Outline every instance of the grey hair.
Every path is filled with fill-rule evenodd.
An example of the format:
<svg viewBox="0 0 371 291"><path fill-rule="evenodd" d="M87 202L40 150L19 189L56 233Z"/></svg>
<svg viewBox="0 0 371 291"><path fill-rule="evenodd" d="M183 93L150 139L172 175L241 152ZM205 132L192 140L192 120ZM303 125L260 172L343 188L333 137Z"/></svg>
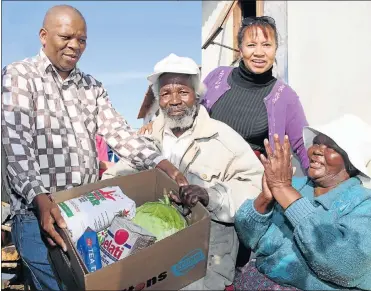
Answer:
<svg viewBox="0 0 371 291"><path fill-rule="evenodd" d="M196 95L198 100L201 101L203 98L207 90L206 87L202 81L200 80L199 75L189 75L191 79L192 88L194 89ZM152 90L156 100L157 102L159 98L160 87L159 86L159 81L161 74L157 79L152 85Z"/></svg>

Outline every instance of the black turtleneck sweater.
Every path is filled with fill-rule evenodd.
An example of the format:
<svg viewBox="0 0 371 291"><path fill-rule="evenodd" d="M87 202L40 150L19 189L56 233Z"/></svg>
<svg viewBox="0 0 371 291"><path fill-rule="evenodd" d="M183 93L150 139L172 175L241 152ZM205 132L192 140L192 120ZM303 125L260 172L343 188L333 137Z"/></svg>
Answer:
<svg viewBox="0 0 371 291"><path fill-rule="evenodd" d="M228 78L228 82L231 87L211 108L210 116L215 119L224 122L241 135L250 145L253 149L265 153L264 144L264 139L268 137L268 121L267 110L264 103L264 99L271 91L276 81L272 74L272 68L266 72L261 74L255 74L248 70L242 60L237 68L234 69Z"/></svg>

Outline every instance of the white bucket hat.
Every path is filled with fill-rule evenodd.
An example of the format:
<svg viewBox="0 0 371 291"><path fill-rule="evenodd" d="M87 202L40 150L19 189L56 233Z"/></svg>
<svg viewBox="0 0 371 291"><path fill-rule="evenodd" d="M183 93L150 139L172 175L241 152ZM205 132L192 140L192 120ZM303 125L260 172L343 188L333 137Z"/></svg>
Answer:
<svg viewBox="0 0 371 291"><path fill-rule="evenodd" d="M346 152L352 165L360 171L363 177L360 179L365 183L370 183L371 179L371 126L367 124L359 118L350 114L345 114L345 115L325 125L319 126L310 126L304 127L303 132L304 145L307 149L312 146L314 137L321 133L331 138L342 149Z"/></svg>
<svg viewBox="0 0 371 291"><path fill-rule="evenodd" d="M155 65L153 73L147 77L148 81L152 84L152 88L156 99L158 99L158 90L159 92L158 83L158 79L162 73L174 73L191 75L193 79L193 83L195 92L199 99L201 101L207 90L203 82L201 82L201 75L199 67L191 58L185 57L180 57L172 53L160 61Z"/></svg>
<svg viewBox="0 0 371 291"><path fill-rule="evenodd" d="M180 57L172 53L160 61L155 65L154 69L154 73L153 73L147 77L148 81L152 84L156 82L160 75L164 73L177 73L182 74L197 75L200 79L200 73L199 66L191 58L185 57Z"/></svg>

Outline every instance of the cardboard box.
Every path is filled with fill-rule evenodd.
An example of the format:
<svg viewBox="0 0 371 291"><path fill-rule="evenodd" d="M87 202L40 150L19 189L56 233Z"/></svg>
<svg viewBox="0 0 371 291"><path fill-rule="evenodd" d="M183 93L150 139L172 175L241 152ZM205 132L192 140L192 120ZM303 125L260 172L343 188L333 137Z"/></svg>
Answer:
<svg viewBox="0 0 371 291"><path fill-rule="evenodd" d="M205 276L206 272L210 231L210 218L209 213L199 202L192 210L189 220L189 226L175 234L168 237L139 252L92 273L88 273L86 267L65 230L59 231L69 247L66 254L58 248L51 249L50 256L56 272L68 289L103 290L140 290L144 289L157 290L178 290L191 283ZM148 201L156 201L162 197L164 189L169 190L178 190L176 183L160 170L150 170L127 176L122 176L75 188L53 194L56 204L100 188L108 186L119 186L125 194L136 202L137 207Z"/></svg>

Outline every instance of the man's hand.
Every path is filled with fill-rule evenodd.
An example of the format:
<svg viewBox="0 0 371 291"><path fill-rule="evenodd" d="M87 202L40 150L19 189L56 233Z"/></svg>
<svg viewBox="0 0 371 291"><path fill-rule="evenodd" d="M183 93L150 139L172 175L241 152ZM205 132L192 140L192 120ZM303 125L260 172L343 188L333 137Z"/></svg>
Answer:
<svg viewBox="0 0 371 291"><path fill-rule="evenodd" d="M41 227L41 231L45 234L48 241L51 246L56 246L57 243L66 253L67 248L65 243L62 238L55 229L54 224L55 222L61 228L67 228L66 224L57 205L49 198L47 194L39 194L34 198L33 203L36 209L37 215L38 220Z"/></svg>
<svg viewBox="0 0 371 291"><path fill-rule="evenodd" d="M153 130L153 121L145 125L140 128L137 133L143 135L148 134L152 134Z"/></svg>
<svg viewBox="0 0 371 291"><path fill-rule="evenodd" d="M169 177L176 181L176 182L179 186L179 187L188 185L188 182L185 176L172 164L167 160L163 160L155 167L159 169L160 169L166 173Z"/></svg>
<svg viewBox="0 0 371 291"><path fill-rule="evenodd" d="M180 202L184 205L188 207L193 208L197 203L198 202L202 203L205 207L209 204L209 196L207 190L197 185L189 185L185 186L181 186L179 190L179 194Z"/></svg>

